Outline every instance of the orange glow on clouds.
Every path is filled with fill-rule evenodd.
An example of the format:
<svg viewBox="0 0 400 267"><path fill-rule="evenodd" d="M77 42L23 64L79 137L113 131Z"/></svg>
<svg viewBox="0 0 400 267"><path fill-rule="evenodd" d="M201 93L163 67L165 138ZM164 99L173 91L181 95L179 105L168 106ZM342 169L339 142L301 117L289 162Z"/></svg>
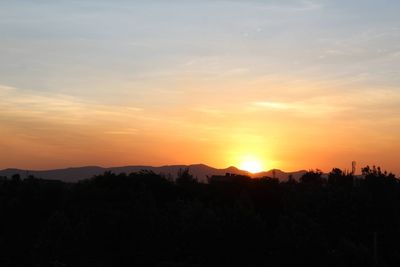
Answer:
<svg viewBox="0 0 400 267"><path fill-rule="evenodd" d="M0 154L0 168L16 167L37 169L89 165L115 166L122 165L157 165L202 163L221 168L233 165L251 172L276 168L290 171L312 168L319 168L328 171L333 167L348 168L352 160L356 160L360 167L364 164L376 164L395 172L399 170L394 156L400 147L398 140L400 129L394 122L400 120L390 114L396 114L397 106L391 104L385 109L378 108L385 103L394 103L400 100L400 94L389 91L379 92L371 90L348 92L344 95L335 91L328 96L314 96L316 90L323 90L313 84L293 85L299 94L296 99L282 97L261 93L261 88L270 87L268 81L246 82L237 80L235 85L229 80L219 93L209 90L214 82L199 81L197 89L186 89L193 92L194 96L187 94L176 96L173 103L139 105L135 102L116 105L105 105L100 102L88 101L63 95L39 94L8 87L0 87L0 113L2 117L0 148L7 153ZM166 99L173 96L167 91L163 93ZM270 86L280 85L275 80ZM249 89L244 92L238 89L244 87ZM287 82L282 80L283 89ZM371 120L364 119L367 114Z"/></svg>
<svg viewBox="0 0 400 267"><path fill-rule="evenodd" d="M107 5L99 3L105 1L86 1L89 8L82 8L82 1L63 1L45 8L22 5L17 1L4 1L0 32L7 33L0 43L0 168L38 169L88 165L116 166L121 165L154 165L202 163L220 168L233 165L253 171L276 168L288 171L316 168L329 172L332 167L349 168L354 159L359 167L375 164L399 174L400 126L399 33L398 1L374 1L374 5L345 4L340 1L207 1L160 1L107 1Z"/></svg>

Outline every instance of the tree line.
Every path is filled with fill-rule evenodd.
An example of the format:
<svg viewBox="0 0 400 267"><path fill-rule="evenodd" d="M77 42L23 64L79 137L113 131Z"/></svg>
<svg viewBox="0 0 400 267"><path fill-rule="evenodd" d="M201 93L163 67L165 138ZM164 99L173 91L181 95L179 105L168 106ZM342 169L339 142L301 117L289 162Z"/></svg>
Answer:
<svg viewBox="0 0 400 267"><path fill-rule="evenodd" d="M17 174L12 177L0 177L0 266L202 266L342 266L400 266L400 184L395 175L383 171L378 167L362 167L362 178L335 168L327 176L318 170L310 170L297 181L291 178L284 182L268 177L253 179L247 176L233 175L209 177L208 183L199 183L188 169L180 171L174 179L148 171L126 174L105 173L77 183L68 183L31 177L22 180Z"/></svg>

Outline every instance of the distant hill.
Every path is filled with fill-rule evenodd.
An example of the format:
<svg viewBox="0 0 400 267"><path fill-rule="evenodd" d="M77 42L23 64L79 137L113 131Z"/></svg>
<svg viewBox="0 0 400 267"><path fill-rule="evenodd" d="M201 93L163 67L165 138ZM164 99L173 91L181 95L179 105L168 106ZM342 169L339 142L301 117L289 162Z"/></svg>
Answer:
<svg viewBox="0 0 400 267"><path fill-rule="evenodd" d="M303 170L292 172L285 172L281 170L277 169L272 169L272 170L265 172L261 172L256 174L250 175L253 177L273 177L277 178L281 181L287 181L289 176L290 174L294 180L299 180L302 175L307 172L304 170Z"/></svg>
<svg viewBox="0 0 400 267"><path fill-rule="evenodd" d="M30 175L40 178L52 180L61 180L67 182L76 182L80 180L87 179L105 172L106 171L110 171L117 174L124 173L138 172L142 170L149 170L158 174L162 174L175 178L179 170L182 169L189 168L190 173L194 176L198 178L199 181L203 182L207 182L207 176L218 175L224 175L228 173L244 175L248 175L254 178L259 177L273 177L274 170L253 174L244 171L232 166L225 169L218 169L202 164L197 164L193 165L170 165L158 167L148 166L130 166L106 168L95 166L91 166L70 168L49 170L32 170L8 169L0 170L0 176L5 176L10 177L15 174L19 174L23 179ZM292 175L294 179L298 180L306 171L291 172L287 173L280 170L275 170L275 177L282 181L286 181L289 175Z"/></svg>

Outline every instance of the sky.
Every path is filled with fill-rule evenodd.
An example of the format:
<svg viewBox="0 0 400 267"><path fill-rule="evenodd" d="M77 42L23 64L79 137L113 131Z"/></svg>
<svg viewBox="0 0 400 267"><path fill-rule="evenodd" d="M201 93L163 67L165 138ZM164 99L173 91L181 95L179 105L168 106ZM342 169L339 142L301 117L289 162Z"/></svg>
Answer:
<svg viewBox="0 0 400 267"><path fill-rule="evenodd" d="M265 170L276 168L288 171L317 168L327 171L334 167L350 169L353 159L359 169L366 165L376 165L400 175L400 15L400 1L394 0L331 0L262 0L123 0L117 1L95 0L1 0L0 9L0 168L44 169L91 165L110 166L135 165L161 165L203 163L220 168L257 161Z"/></svg>

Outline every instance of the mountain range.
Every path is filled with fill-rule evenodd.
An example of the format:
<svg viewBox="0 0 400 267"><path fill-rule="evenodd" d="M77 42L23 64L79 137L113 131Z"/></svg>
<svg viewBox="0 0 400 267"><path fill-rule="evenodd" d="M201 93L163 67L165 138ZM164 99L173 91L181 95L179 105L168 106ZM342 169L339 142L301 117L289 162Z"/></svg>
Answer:
<svg viewBox="0 0 400 267"><path fill-rule="evenodd" d="M127 173L138 172L143 170L147 170L175 178L180 169L184 169L188 168L190 173L201 182L206 182L208 177L214 175L225 175L226 173L242 175L247 175L253 178L264 177L275 177L282 181L286 181L291 174L294 179L298 180L306 171L286 172L277 169L253 174L232 166L224 169L218 169L202 164L196 164L192 165L170 165L158 167L148 166L130 166L106 168L95 166L78 167L61 169L47 170L34 170L8 169L0 170L0 176L10 177L18 173L23 178L33 175L34 177L52 180L60 180L66 182L76 182L80 180L92 178L93 176L102 174L107 171L110 171L117 174L122 173Z"/></svg>

